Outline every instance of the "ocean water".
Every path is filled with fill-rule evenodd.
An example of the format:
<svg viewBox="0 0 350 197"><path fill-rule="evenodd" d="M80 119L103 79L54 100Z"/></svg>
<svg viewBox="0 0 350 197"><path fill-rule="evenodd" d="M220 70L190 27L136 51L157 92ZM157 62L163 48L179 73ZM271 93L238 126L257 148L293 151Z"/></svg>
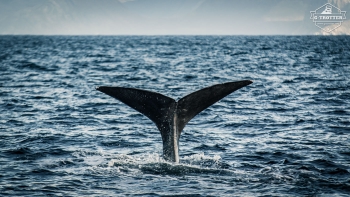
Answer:
<svg viewBox="0 0 350 197"><path fill-rule="evenodd" d="M209 196L350 196L350 36L120 36L0 36L0 196ZM162 160L162 143L160 134L155 125L146 117L115 99L95 90L95 86L117 86L139 88L157 92L178 99L192 92L214 84L240 80L251 80L255 82L231 94L199 114L187 124L180 138L180 163L176 164Z"/></svg>

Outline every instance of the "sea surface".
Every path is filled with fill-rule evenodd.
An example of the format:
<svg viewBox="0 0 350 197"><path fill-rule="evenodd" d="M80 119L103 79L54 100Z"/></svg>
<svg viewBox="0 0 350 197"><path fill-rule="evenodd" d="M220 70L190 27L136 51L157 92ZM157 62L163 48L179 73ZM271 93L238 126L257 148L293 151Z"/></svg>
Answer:
<svg viewBox="0 0 350 197"><path fill-rule="evenodd" d="M316 196L350 196L350 36L113 36L0 36L0 196ZM154 123L146 117L115 99L95 90L95 86L117 86L138 88L158 92L175 99L179 99L192 92L211 85L238 80L252 80L254 83L231 94L199 114L185 126L180 139L180 164L167 162L162 159L162 142L160 133Z"/></svg>

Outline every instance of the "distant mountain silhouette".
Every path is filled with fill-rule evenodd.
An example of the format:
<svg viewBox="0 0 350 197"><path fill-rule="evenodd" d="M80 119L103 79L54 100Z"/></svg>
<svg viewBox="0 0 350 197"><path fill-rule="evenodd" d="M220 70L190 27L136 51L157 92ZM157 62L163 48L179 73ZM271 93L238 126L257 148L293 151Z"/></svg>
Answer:
<svg viewBox="0 0 350 197"><path fill-rule="evenodd" d="M0 34L83 34L100 35L113 34L256 34L311 34L320 33L320 29L314 25L310 17L310 12L329 2L350 14L350 0L344 0L243 0L136 0L37 0L0 0ZM350 34L350 29L347 25L341 29L341 33Z"/></svg>

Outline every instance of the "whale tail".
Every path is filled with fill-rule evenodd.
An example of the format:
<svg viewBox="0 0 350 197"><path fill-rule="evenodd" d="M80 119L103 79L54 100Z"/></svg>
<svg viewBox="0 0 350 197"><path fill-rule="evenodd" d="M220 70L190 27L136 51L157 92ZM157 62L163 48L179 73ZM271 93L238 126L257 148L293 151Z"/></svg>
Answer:
<svg viewBox="0 0 350 197"><path fill-rule="evenodd" d="M231 93L239 89L252 83L250 80L243 80L245 81L231 82L210 86L192 93L182 98L178 102L171 98L158 93L134 88L116 87L101 86L96 88L98 90L122 102L146 116L156 124L158 128L166 122L170 122L166 119L172 118L172 114L174 113L174 108L177 103L177 109L180 133L188 122L199 113Z"/></svg>
<svg viewBox="0 0 350 197"><path fill-rule="evenodd" d="M161 133L163 142L163 149L172 140L172 144L177 147L176 142L178 145L178 140L183 129L188 122L199 113L231 93L239 89L252 83L250 80L231 82L210 86L192 93L182 98L178 101L159 93L132 88L100 86L95 89L115 98L146 116L156 124ZM165 150L164 155L169 154ZM170 160L178 161L178 159L172 159Z"/></svg>

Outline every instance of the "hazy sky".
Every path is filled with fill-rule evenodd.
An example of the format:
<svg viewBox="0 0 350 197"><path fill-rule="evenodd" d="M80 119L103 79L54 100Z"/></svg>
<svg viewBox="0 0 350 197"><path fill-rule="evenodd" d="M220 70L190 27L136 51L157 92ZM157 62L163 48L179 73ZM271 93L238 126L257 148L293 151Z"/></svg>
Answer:
<svg viewBox="0 0 350 197"><path fill-rule="evenodd" d="M0 0L0 34L49 34L108 35L130 34L135 35L172 35L176 34L195 35L221 34L228 35L256 35L287 34L291 35L302 34L319 34L323 32L316 26L310 18L310 12L329 2L345 11L350 12L350 0L232 0L118 0ZM350 34L350 23L348 19L333 34Z"/></svg>

